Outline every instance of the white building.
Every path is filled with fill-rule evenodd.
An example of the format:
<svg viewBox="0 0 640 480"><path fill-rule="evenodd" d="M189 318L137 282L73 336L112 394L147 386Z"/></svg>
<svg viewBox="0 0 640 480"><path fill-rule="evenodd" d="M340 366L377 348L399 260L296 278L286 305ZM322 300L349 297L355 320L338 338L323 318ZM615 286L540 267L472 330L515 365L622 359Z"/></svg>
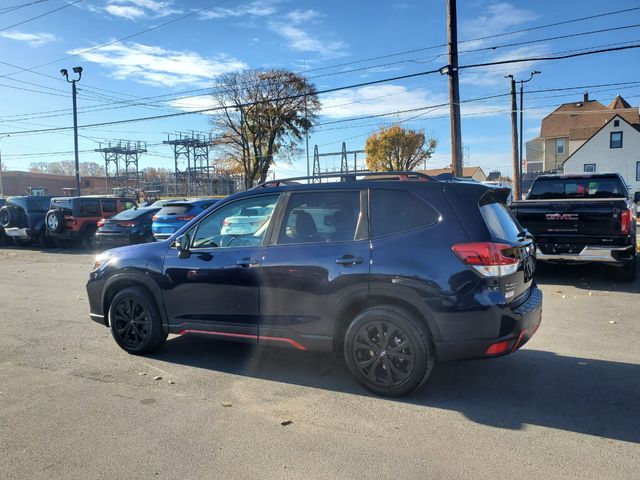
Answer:
<svg viewBox="0 0 640 480"><path fill-rule="evenodd" d="M640 131L620 115L615 115L567 158L563 163L564 173L605 172L620 173L630 187L632 196L635 191L640 191Z"/></svg>

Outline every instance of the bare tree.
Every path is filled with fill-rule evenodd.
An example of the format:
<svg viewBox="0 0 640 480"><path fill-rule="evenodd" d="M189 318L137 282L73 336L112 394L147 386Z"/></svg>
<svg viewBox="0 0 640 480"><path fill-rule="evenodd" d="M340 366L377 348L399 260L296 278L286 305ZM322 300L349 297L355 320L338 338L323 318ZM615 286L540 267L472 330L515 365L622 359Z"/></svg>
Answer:
<svg viewBox="0 0 640 480"><path fill-rule="evenodd" d="M216 145L223 147L228 162L240 164L247 188L266 180L269 169L274 163L277 154L303 138L304 133L313 125L320 107L315 88L306 78L286 70L249 70L225 74L219 77L213 95L215 105L223 107L221 113L214 119L213 124L216 135Z"/></svg>

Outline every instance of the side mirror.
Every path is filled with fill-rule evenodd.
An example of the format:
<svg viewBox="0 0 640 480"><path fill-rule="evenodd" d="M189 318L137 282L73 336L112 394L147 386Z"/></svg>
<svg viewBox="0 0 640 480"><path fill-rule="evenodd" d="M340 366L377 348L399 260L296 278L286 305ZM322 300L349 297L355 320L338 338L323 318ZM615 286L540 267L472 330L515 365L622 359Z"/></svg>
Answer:
<svg viewBox="0 0 640 480"><path fill-rule="evenodd" d="M190 234L186 233L179 237L175 241L175 245L178 251L178 257L182 259L189 258L191 254L190 251L190 246L191 240L189 235Z"/></svg>
<svg viewBox="0 0 640 480"><path fill-rule="evenodd" d="M640 192L635 192L634 197L634 202L636 203L640 202Z"/></svg>

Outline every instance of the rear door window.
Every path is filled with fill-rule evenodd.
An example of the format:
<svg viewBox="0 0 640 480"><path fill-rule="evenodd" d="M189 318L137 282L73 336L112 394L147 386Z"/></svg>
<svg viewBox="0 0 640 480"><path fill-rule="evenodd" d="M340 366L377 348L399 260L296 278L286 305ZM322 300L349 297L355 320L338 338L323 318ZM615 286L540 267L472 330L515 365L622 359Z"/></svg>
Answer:
<svg viewBox="0 0 640 480"><path fill-rule="evenodd" d="M285 213L283 222L278 237L278 244L315 243L322 243L346 241L353 241L356 237L358 225L361 220L360 211L360 191L354 190L352 191L334 191L299 193L291 194Z"/></svg>
<svg viewBox="0 0 640 480"><path fill-rule="evenodd" d="M102 205L102 212L105 213L116 213L117 211L117 203L116 199L104 199L101 201Z"/></svg>
<svg viewBox="0 0 640 480"><path fill-rule="evenodd" d="M436 210L425 202L407 191L399 190L385 190L371 189L370 205L371 231L372 237L376 237L403 232L427 226L437 223L440 216Z"/></svg>

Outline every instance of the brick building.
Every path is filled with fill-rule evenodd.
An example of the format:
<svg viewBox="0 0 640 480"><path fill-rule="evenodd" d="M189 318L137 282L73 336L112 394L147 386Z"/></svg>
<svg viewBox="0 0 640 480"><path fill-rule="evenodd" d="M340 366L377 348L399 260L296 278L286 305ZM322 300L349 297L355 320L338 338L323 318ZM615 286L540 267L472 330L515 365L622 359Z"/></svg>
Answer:
<svg viewBox="0 0 640 480"><path fill-rule="evenodd" d="M75 177L73 176L47 174L21 171L2 171L2 182L3 192L5 197L19 195L38 194L56 196L61 196L65 195L65 189L75 189ZM81 187L82 193L105 191L105 177L81 177Z"/></svg>

